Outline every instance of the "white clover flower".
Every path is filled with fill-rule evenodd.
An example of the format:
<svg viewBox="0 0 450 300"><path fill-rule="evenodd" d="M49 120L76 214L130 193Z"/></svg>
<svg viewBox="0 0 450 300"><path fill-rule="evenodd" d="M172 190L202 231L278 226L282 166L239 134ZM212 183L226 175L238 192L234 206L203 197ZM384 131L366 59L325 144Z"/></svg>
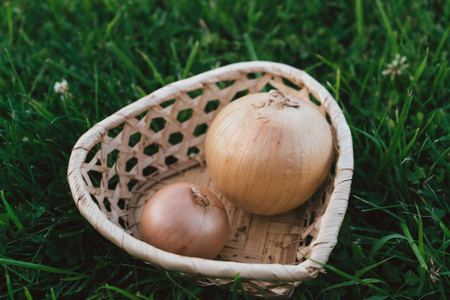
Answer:
<svg viewBox="0 0 450 300"><path fill-rule="evenodd" d="M396 76L397 75L401 75L406 69L410 65L406 64L406 57L399 54L396 54L395 58L391 63L387 64L387 69L383 70L381 74L385 76L390 75L391 75L392 78Z"/></svg>
<svg viewBox="0 0 450 300"><path fill-rule="evenodd" d="M67 94L69 89L69 86L66 80L64 79L63 78L62 82L56 82L54 86L54 89L56 93Z"/></svg>

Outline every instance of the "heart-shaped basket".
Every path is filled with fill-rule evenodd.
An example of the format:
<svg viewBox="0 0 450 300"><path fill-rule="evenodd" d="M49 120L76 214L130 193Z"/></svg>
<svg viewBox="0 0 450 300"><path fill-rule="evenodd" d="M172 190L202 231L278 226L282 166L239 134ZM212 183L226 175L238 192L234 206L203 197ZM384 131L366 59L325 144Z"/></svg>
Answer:
<svg viewBox="0 0 450 300"><path fill-rule="evenodd" d="M68 179L74 200L81 213L98 232L131 255L166 270L177 271L194 278L201 284L232 288L234 278L238 274L246 293L258 297L288 297L301 282L316 277L326 262L337 241L338 234L347 208L353 172L353 153L351 132L343 114L337 103L326 89L304 71L280 63L257 61L237 63L215 69L168 85L129 105L95 125L80 138L73 148L68 169ZM313 101L326 116L334 130L336 146L336 157L327 180L318 192L302 206L288 213L271 217L254 215L237 208L217 191L209 176L204 161L205 132L219 111L232 100L247 94L274 89ZM178 181L186 181L200 184L211 189L220 197L226 207L230 222L230 232L226 246L215 260L187 257L165 252L141 241L139 225L143 206L150 196L163 186Z"/></svg>

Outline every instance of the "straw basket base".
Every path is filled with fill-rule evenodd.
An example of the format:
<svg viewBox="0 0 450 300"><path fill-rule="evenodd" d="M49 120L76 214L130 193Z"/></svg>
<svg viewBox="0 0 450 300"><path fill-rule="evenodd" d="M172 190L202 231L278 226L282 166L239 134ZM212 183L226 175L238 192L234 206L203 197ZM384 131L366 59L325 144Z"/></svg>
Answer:
<svg viewBox="0 0 450 300"><path fill-rule="evenodd" d="M290 212L273 216L265 216L252 214L237 207L217 190L209 175L207 168L203 164L153 184L144 184L136 188L129 206L129 229L136 238L141 239L139 224L145 204L158 190L167 185L177 182L188 182L198 184L210 189L220 198L226 209L229 218L230 230L227 242L223 249L216 259L217 260L251 263L278 264L298 264L309 251L309 243L312 239L311 232L317 229L318 221L313 219L321 205L325 200L327 193L325 187L315 196L325 199L322 201L310 201ZM267 298L285 296L289 298L293 291L302 282L269 282L253 280L241 283L243 290L253 295ZM186 275L195 278L201 285L216 285L226 288L233 288L233 280L205 278L199 278L186 274Z"/></svg>

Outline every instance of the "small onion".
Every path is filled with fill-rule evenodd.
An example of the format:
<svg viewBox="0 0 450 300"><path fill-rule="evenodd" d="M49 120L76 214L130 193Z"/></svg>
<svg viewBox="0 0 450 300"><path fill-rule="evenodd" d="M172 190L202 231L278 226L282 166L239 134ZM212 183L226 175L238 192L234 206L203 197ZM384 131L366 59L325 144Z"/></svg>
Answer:
<svg viewBox="0 0 450 300"><path fill-rule="evenodd" d="M144 208L140 224L140 228L143 241L160 249L173 253L187 256L211 259L218 255L226 243L229 229L228 217L224 206L214 193L205 187L195 184L184 182L178 182L164 187L158 191L149 199Z"/></svg>
<svg viewBox="0 0 450 300"><path fill-rule="evenodd" d="M251 213L266 215L273 215L287 212L304 203L323 183L331 166L334 154L333 138L330 125L314 103L310 101L286 95L279 91L273 90L268 93L260 93L247 95L230 103L216 117L207 132L205 151L207 168L213 181L220 192L239 207Z"/></svg>

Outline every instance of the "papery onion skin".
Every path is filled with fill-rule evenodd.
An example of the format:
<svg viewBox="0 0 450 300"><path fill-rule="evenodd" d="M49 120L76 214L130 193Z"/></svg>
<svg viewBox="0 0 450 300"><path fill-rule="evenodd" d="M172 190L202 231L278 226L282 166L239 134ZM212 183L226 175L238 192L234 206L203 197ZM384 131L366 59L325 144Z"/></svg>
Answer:
<svg viewBox="0 0 450 300"><path fill-rule="evenodd" d="M143 241L158 248L169 252L186 256L212 259L218 255L224 246L228 236L229 228L228 217L224 206L214 193L208 189L199 185L186 182L179 182L165 186L154 194L145 205L140 223L140 228ZM209 204L205 205L200 195L204 196Z"/></svg>
<svg viewBox="0 0 450 300"><path fill-rule="evenodd" d="M239 207L251 213L265 215L274 215L287 212L301 205L314 194L324 181L330 169L334 155L333 137L330 126L315 104L309 101L286 95L276 90L269 93L260 93L247 95L230 103L216 117L207 132L205 151L206 163L210 175L218 190L229 200L233 202ZM285 97L286 106L277 102L268 103L268 98L273 97Z"/></svg>

